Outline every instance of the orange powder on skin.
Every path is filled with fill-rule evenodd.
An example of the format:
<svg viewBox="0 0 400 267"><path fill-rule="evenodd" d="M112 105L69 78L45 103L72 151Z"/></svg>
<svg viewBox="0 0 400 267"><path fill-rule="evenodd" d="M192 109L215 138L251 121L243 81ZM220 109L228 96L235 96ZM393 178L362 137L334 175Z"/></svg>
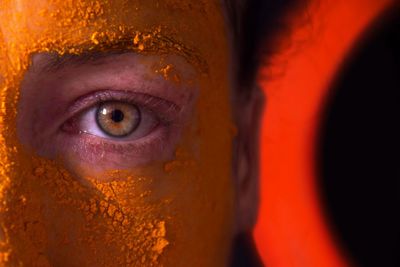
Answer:
<svg viewBox="0 0 400 267"><path fill-rule="evenodd" d="M47 261L49 265L100 266L113 266L116 262L122 266L158 266L158 258L168 244L166 237L166 228L162 213L169 201L165 198L157 201L149 201L150 191L145 187L151 182L148 178L127 176L131 174L115 170L106 174L110 179L117 179L111 182L101 182L87 178L91 185L84 185L78 182L65 171L61 169L53 162L41 159L33 159L32 166L38 166L31 175L25 176L26 181L22 184L12 184L14 190L7 193L7 198L12 204L12 209L4 211L3 229L6 229L6 239L12 249L9 258L11 266L17 262L43 262ZM49 247L59 248L49 253ZM73 251L74 259L68 258ZM79 253L73 249L79 247Z"/></svg>
<svg viewBox="0 0 400 267"><path fill-rule="evenodd" d="M165 65L159 69L156 69L155 72L161 74L165 80L174 81L172 82L179 83L181 79L180 78L178 73L174 70L174 66L171 64L167 64Z"/></svg>
<svg viewBox="0 0 400 267"><path fill-rule="evenodd" d="M227 71L227 47L222 18L217 3L206 1L194 1L192 5L187 5L187 1L123 1L42 0L37 1L10 1L3 1L0 7L1 38L0 51L2 86L0 93L0 201L0 262L2 266L179 266L225 266L232 233L233 203L233 191L231 177L231 143L232 139ZM16 140L16 112L19 85L28 66L30 54L37 52L78 53L93 49L108 51L114 48L115 41L126 42L126 36L132 36L132 43L124 48L140 53L157 54L175 53L182 56L199 70L200 97L190 126L185 132L175 159L161 167L147 166L148 174L138 177L135 170L127 171L114 170L104 174L108 179L85 178L83 183L74 177L58 162L31 156ZM211 33L207 29L211 26L216 30Z"/></svg>

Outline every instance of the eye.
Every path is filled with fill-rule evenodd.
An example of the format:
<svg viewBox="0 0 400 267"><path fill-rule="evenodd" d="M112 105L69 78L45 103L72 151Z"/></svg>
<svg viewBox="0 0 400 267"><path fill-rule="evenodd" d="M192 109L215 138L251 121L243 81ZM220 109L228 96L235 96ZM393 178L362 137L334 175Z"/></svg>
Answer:
<svg viewBox="0 0 400 267"><path fill-rule="evenodd" d="M106 134L113 137L123 137L127 136L137 129L141 121L141 114L139 109L136 105L118 102L108 102L104 103L99 106L95 115L97 124L102 131Z"/></svg>
<svg viewBox="0 0 400 267"><path fill-rule="evenodd" d="M149 134L152 130L156 128L160 121L154 113L148 109L132 103L121 101L114 101L110 100L96 105L84 111L68 123L64 130L71 132L78 132L115 140L134 140L139 139Z"/></svg>

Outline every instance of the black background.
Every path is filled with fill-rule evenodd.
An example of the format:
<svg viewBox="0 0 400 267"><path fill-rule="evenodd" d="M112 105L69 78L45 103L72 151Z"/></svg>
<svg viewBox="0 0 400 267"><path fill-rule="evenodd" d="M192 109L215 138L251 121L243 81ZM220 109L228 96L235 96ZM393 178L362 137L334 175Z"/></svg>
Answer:
<svg viewBox="0 0 400 267"><path fill-rule="evenodd" d="M324 117L321 123L317 160L319 164L320 194L335 237L357 266L380 266L385 267L400 266L400 219L400 129L400 7L396 5L371 25L354 48L341 68L330 91L331 95L323 113Z"/></svg>

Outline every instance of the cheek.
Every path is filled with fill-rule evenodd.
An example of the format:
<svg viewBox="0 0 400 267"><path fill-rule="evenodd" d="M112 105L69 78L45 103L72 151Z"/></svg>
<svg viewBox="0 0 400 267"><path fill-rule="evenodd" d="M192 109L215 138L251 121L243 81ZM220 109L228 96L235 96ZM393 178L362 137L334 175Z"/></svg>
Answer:
<svg viewBox="0 0 400 267"><path fill-rule="evenodd" d="M193 121L192 127L186 131L182 138L181 143L176 153L176 160L172 161L165 165L165 169L169 176L174 177L178 181L174 188L183 188L175 193L176 203L182 217L181 222L187 227L186 232L178 233L185 242L180 243L189 247L190 252L184 255L192 255L200 266L225 266L233 234L234 218L234 190L231 169L233 127L230 116L230 105L226 86L222 78L218 85L211 84L209 80L202 81L201 91ZM206 260L211 258L213 263ZM189 263L192 259L186 259Z"/></svg>
<svg viewBox="0 0 400 267"><path fill-rule="evenodd" d="M160 201L149 201L151 178L134 177L127 173L114 172L106 175L124 180L119 182L103 183L91 179L84 185L55 163L40 159L33 159L30 166L19 166L24 169L19 173L25 176L14 177L7 190L3 191L7 196L7 202L2 210L2 221L3 231L7 238L5 243L9 252L10 266L14 266L18 262L40 264L52 266L113 266L116 262L123 266L135 266L142 263L148 266L156 265L168 244L166 237L167 231L167 217L165 213L167 203Z"/></svg>
<svg viewBox="0 0 400 267"><path fill-rule="evenodd" d="M188 263L192 263L196 266L221 266L225 259L226 249L230 241L229 233L232 208L230 204L230 184L225 173L210 171L214 166L206 167L200 156L196 161L187 148L183 146L177 151L176 160L158 166L154 165L141 171L111 171L94 178L87 177L84 183L80 182L55 162L38 158L31 158L27 155L20 155L19 169L15 169L8 187L2 190L3 205L1 215L2 230L6 238L2 248L8 253L8 266L14 266L17 262L41 264L45 266L77 265L82 266L113 266L117 261L120 266L184 266ZM225 168L220 164L221 170Z"/></svg>

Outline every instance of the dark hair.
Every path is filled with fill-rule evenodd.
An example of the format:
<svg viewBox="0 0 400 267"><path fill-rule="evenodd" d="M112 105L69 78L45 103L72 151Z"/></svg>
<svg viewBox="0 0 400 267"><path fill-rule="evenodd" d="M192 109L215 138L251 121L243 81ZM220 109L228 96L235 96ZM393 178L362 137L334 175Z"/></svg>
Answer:
<svg viewBox="0 0 400 267"><path fill-rule="evenodd" d="M273 40L279 32L287 30L289 26L285 20L285 14L289 11L302 5L307 1L291 0L224 0L228 9L228 16L233 27L233 33L234 49L236 50L237 58L236 79L239 89L247 88L253 84L260 66L262 59L269 56L273 50Z"/></svg>

